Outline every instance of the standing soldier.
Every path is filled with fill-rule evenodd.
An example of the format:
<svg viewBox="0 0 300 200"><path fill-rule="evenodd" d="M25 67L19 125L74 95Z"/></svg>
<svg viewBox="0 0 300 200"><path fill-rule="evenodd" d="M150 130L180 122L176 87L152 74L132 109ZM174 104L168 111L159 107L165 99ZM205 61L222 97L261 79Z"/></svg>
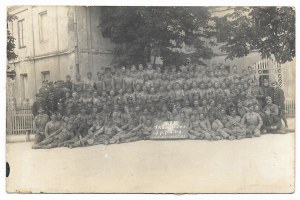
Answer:
<svg viewBox="0 0 300 200"><path fill-rule="evenodd" d="M274 105L275 103L278 107L279 111L279 116L282 120L283 118L284 124L285 122L285 127L288 128L287 120L285 116L285 104L284 106L285 98L284 91L279 87L277 82L273 82L272 86L274 87Z"/></svg>
<svg viewBox="0 0 300 200"><path fill-rule="evenodd" d="M92 78L92 73L90 72L87 73L87 77L84 81L84 84L83 91L87 91L91 89L90 88L94 89L95 85L94 79L93 81Z"/></svg>
<svg viewBox="0 0 300 200"><path fill-rule="evenodd" d="M268 79L264 79L263 81L263 85L262 89L263 93L263 99L265 100L266 97L269 96L273 99L274 92L274 88L269 85L269 81ZM263 102L263 106L267 105L266 104L266 102Z"/></svg>
<svg viewBox="0 0 300 200"><path fill-rule="evenodd" d="M124 92L125 90L125 83L124 79L127 75L125 66L122 66L120 72L115 75L114 78L114 83L115 89L116 91L120 91L121 88Z"/></svg>
<svg viewBox="0 0 300 200"><path fill-rule="evenodd" d="M97 75L98 79L95 83L95 87L98 94L98 95L102 94L103 90L104 92L103 87L104 89L103 77L101 73L99 72L97 72Z"/></svg>
<svg viewBox="0 0 300 200"><path fill-rule="evenodd" d="M73 88L72 91L74 91L78 93L79 94L81 94L83 91L83 82L81 80L81 76L78 72L78 74L76 74L76 80L73 84Z"/></svg>
<svg viewBox="0 0 300 200"><path fill-rule="evenodd" d="M72 89L73 83L72 83L70 75L67 75L66 77L66 81L64 83L64 88L66 88L70 91L72 91Z"/></svg>
<svg viewBox="0 0 300 200"><path fill-rule="evenodd" d="M43 110L44 110L46 106L45 107L45 102L43 100L43 95L39 93L37 93L36 96L36 101L33 103L32 108L32 113L34 116L34 117L38 114L38 110L41 108L43 108Z"/></svg>
<svg viewBox="0 0 300 200"><path fill-rule="evenodd" d="M35 138L34 143L35 144L37 144L41 142L41 141L45 139L45 127L47 123L49 120L49 118L47 114L45 114L45 111L41 106L38 110L38 114L35 116L33 125L34 125Z"/></svg>
<svg viewBox="0 0 300 200"><path fill-rule="evenodd" d="M42 87L39 89L39 93L44 97L45 100L50 92L50 88L48 84L48 80L44 80L42 83Z"/></svg>
<svg viewBox="0 0 300 200"><path fill-rule="evenodd" d="M112 76L111 69L112 68L105 68L105 75L103 79L103 88L104 92L108 93L115 88L114 84L114 80Z"/></svg>

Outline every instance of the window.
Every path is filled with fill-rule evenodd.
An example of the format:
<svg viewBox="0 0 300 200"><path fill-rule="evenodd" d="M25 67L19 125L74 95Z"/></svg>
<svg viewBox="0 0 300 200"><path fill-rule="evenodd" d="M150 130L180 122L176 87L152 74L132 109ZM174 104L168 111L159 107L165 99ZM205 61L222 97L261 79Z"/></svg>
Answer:
<svg viewBox="0 0 300 200"><path fill-rule="evenodd" d="M48 71L43 71L42 73L41 71L42 77L42 81L46 80L50 81L50 72Z"/></svg>
<svg viewBox="0 0 300 200"><path fill-rule="evenodd" d="M47 41L47 26L48 26L47 22L48 24L47 19L47 11L42 11L44 12L39 13L39 34L40 42L44 42Z"/></svg>
<svg viewBox="0 0 300 200"><path fill-rule="evenodd" d="M20 86L21 92L20 90L21 96L21 98L24 99L28 98L27 92L28 82L27 74L21 74L20 77L21 79L20 80L21 88Z"/></svg>
<svg viewBox="0 0 300 200"><path fill-rule="evenodd" d="M229 33L229 31L227 25L227 18L225 17L220 17L222 18L218 18L216 22L216 27L217 35L216 33L217 41L218 43L222 43L228 41Z"/></svg>
<svg viewBox="0 0 300 200"><path fill-rule="evenodd" d="M25 30L24 23L24 19L20 20L18 22L18 34L19 48L24 48L25 46Z"/></svg>

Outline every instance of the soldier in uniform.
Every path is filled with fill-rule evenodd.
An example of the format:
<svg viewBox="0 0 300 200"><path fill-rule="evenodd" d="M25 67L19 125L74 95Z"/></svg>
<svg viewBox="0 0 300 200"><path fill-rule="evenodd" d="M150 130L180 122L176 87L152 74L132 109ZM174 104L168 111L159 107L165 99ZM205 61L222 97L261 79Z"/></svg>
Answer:
<svg viewBox="0 0 300 200"><path fill-rule="evenodd" d="M115 87L114 84L114 80L111 72L111 68L106 68L105 70L105 74L103 80L103 91L107 93L109 93L112 89L113 91Z"/></svg>
<svg viewBox="0 0 300 200"><path fill-rule="evenodd" d="M79 94L81 94L83 91L83 86L84 84L81 79L81 75L80 74L76 74L76 80L73 84L73 87L72 91L77 92Z"/></svg>
<svg viewBox="0 0 300 200"><path fill-rule="evenodd" d="M102 94L104 90L103 87L104 89L103 77L101 73L99 72L97 72L97 77L98 79L95 83L95 88L98 94L98 95Z"/></svg>
<svg viewBox="0 0 300 200"><path fill-rule="evenodd" d="M246 128L241 122L241 118L238 114L237 116L236 108L235 107L231 107L229 110L229 116L227 116L228 121L227 122L225 125L225 128L226 126L227 130L230 130L231 136L235 138L233 139L241 139L246 137ZM234 138L229 138L232 139Z"/></svg>
<svg viewBox="0 0 300 200"><path fill-rule="evenodd" d="M44 101L43 100L43 95L39 93L37 93L36 96L36 101L33 103L32 108L32 113L34 116L34 117L38 114L38 110L41 108L43 108L43 110L44 110L46 106Z"/></svg>
<svg viewBox="0 0 300 200"><path fill-rule="evenodd" d="M275 98L273 98L274 92L274 88L269 85L269 81L268 79L264 79L263 81L263 85L262 89L263 93L263 98L265 101L265 98L269 96L273 99ZM267 105L266 104L266 102L263 102L263 106Z"/></svg>
<svg viewBox="0 0 300 200"><path fill-rule="evenodd" d="M95 86L95 84L94 80L92 80L92 74L93 73L89 72L88 71L86 79L84 80L83 91L87 91L92 88L93 90Z"/></svg>
<svg viewBox="0 0 300 200"><path fill-rule="evenodd" d="M266 99L266 107L265 105L264 110L269 109L271 111L271 115L275 116L276 117L280 116L279 115L279 110L277 105L272 103L272 98L269 96L267 96Z"/></svg>
<svg viewBox="0 0 300 200"><path fill-rule="evenodd" d="M70 140L64 142L64 146L69 147L69 148L85 146L87 144L87 140L90 138L98 131L104 126L104 118L99 114L96 115L96 120L94 120L91 124L89 120L88 121L88 126L85 127L89 129L84 131L86 132L79 133L81 132L77 132L74 137Z"/></svg>
<svg viewBox="0 0 300 200"><path fill-rule="evenodd" d="M46 100L46 107L48 114L49 116L50 114L51 113L57 111L57 104L58 102L53 92L50 92L48 95L47 99Z"/></svg>
<svg viewBox="0 0 300 200"><path fill-rule="evenodd" d="M49 118L47 114L45 114L45 110L41 106L38 110L38 114L35 116L33 125L34 125L35 138L34 143L34 144L38 144L39 143L43 140L45 139L45 127L47 123L49 120Z"/></svg>
<svg viewBox="0 0 300 200"><path fill-rule="evenodd" d="M48 80L44 80L42 83L42 86L39 90L39 94L41 94L44 98L45 100L50 92L50 88L49 85Z"/></svg>
<svg viewBox="0 0 300 200"><path fill-rule="evenodd" d="M211 131L214 132L215 138L218 139L228 139L230 135L228 135L230 134L226 131L225 126L221 121L221 120L215 118L214 115L210 115L209 118L211 125Z"/></svg>
<svg viewBox="0 0 300 200"><path fill-rule="evenodd" d="M33 149L47 149L54 148L58 147L63 146L64 141L66 141L70 139L74 136L73 127L73 123L69 122L66 126L63 127L61 131L46 138L41 142L32 146Z"/></svg>
<svg viewBox="0 0 300 200"><path fill-rule="evenodd" d="M66 81L64 83L64 88L67 88L71 93L72 91L73 83L72 83L70 75L67 75L66 77Z"/></svg>
<svg viewBox="0 0 300 200"><path fill-rule="evenodd" d="M279 87L277 82L273 82L272 86L274 87L274 104L278 106L279 113L279 117L284 121L286 129L287 127L288 129L287 119L286 121L285 112L285 106L284 104L285 100L284 91Z"/></svg>
<svg viewBox="0 0 300 200"><path fill-rule="evenodd" d="M266 113L262 116L263 124L262 129L262 133L280 133L282 134L286 132L282 126L281 120L277 117L273 115L271 115L271 113L270 109L267 109L263 112Z"/></svg>
<svg viewBox="0 0 300 200"><path fill-rule="evenodd" d="M263 122L259 114L255 112L252 104L249 104L248 107L248 112L246 113L245 114L241 121L241 123L245 125L247 134L251 137L256 136L254 137L259 137L261 133L260 130L263 123Z"/></svg>
<svg viewBox="0 0 300 200"><path fill-rule="evenodd" d="M124 78L128 75L126 74L126 70L125 66L122 66L120 72L115 75L114 78L114 83L115 89L116 91L120 91L121 88L124 92L125 90L125 83Z"/></svg>

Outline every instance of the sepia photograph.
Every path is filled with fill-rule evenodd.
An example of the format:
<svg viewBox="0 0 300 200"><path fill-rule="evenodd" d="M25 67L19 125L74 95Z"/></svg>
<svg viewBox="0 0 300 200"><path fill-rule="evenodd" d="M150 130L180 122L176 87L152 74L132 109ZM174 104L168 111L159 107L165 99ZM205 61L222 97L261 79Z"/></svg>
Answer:
<svg viewBox="0 0 300 200"><path fill-rule="evenodd" d="M6 116L6 193L170 193L174 194L199 193L295 193L295 105L296 83L295 24L296 8L287 6L116 6L8 5L7 10Z"/></svg>

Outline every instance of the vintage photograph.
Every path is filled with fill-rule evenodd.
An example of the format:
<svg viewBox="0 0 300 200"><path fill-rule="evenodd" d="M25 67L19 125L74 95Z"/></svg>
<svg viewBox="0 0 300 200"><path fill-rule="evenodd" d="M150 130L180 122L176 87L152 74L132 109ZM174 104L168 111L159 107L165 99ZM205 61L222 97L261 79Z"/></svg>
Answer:
<svg viewBox="0 0 300 200"><path fill-rule="evenodd" d="M56 6L12 5L7 7L7 55L6 78L6 158L7 166L6 189L8 193L293 193L295 189L295 84L296 69L295 46L295 7L282 7L192 6Z"/></svg>

